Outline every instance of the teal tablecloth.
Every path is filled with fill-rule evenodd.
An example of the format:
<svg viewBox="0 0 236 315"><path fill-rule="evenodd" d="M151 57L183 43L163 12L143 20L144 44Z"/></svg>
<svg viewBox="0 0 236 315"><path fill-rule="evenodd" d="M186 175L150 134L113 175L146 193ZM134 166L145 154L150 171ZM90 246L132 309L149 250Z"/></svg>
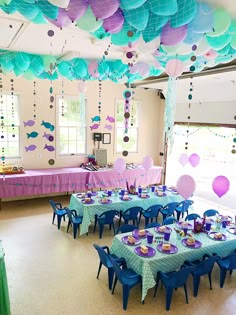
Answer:
<svg viewBox="0 0 236 315"><path fill-rule="evenodd" d="M6 272L5 265L4 254L0 241L0 315L10 315L10 303L9 299L8 286Z"/></svg>
<svg viewBox="0 0 236 315"><path fill-rule="evenodd" d="M92 199L96 200L94 204L88 205L83 204L80 199L75 196L78 194L72 194L69 205L69 209L75 209L79 215L83 215L83 220L80 229L80 235L87 233L89 226L94 218L95 214L100 214L105 211L112 210L124 211L131 207L138 206L142 207L145 210L151 206L157 204L165 205L170 202L180 202L184 199L179 195L168 192L166 196L162 197L157 197L154 193L150 193L150 198L142 199L135 195L130 197L133 199L129 201L124 201L120 200L120 197L110 197L112 204L103 205L98 202L102 195L102 192L98 192L100 193Z"/></svg>
<svg viewBox="0 0 236 315"><path fill-rule="evenodd" d="M194 234L194 237L198 240L202 242L202 247L198 249L192 249L184 246L180 240L176 238L176 232L172 230L170 242L178 247L178 253L169 255L161 253L156 248L158 243L153 243L151 246L156 249L156 253L154 257L148 258L144 258L137 255L134 251L135 246L129 246L124 244L121 240L122 237L126 235L132 235L128 233L116 235L113 241L111 249L111 253L115 254L119 257L124 257L127 263L127 266L135 271L142 276L142 299L143 301L149 289L155 286L155 280L158 271L167 272L179 269L179 268L186 259L193 260L200 259L205 253L209 254L216 253L221 256L226 256L231 253L236 249L236 236L227 232L227 241L216 241L211 239L208 235L203 233L199 234ZM154 237L161 235L155 232L154 227L148 230L153 233ZM142 245L147 245L146 239L142 240ZM173 228L173 224L169 226Z"/></svg>

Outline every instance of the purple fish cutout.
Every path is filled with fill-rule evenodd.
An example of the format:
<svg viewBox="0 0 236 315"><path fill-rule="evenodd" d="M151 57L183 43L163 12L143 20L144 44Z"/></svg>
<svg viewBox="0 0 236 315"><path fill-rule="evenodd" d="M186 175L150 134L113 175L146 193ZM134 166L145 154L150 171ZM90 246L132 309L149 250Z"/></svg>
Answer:
<svg viewBox="0 0 236 315"><path fill-rule="evenodd" d="M111 123L114 123L115 121L116 120L112 117L108 115L106 119L107 120Z"/></svg>
<svg viewBox="0 0 236 315"><path fill-rule="evenodd" d="M52 138L52 135L51 134L47 134L45 131L43 137L45 137L48 141L51 136Z"/></svg>
<svg viewBox="0 0 236 315"><path fill-rule="evenodd" d="M23 121L24 125L24 127L29 126L31 127L32 126L35 124L35 121L31 120L29 120L26 122Z"/></svg>
<svg viewBox="0 0 236 315"><path fill-rule="evenodd" d="M35 145L31 145L27 147L25 147L25 151L28 152L29 151L33 151L38 147Z"/></svg>
<svg viewBox="0 0 236 315"><path fill-rule="evenodd" d="M44 149L46 149L51 152L55 150L56 149L52 146L50 146L46 144L45 145Z"/></svg>
<svg viewBox="0 0 236 315"><path fill-rule="evenodd" d="M111 125L107 125L107 123L104 128L109 129L107 130L112 130L112 126Z"/></svg>
<svg viewBox="0 0 236 315"><path fill-rule="evenodd" d="M94 125L90 126L91 130L96 129L98 129L99 125L100 124L92 124Z"/></svg>

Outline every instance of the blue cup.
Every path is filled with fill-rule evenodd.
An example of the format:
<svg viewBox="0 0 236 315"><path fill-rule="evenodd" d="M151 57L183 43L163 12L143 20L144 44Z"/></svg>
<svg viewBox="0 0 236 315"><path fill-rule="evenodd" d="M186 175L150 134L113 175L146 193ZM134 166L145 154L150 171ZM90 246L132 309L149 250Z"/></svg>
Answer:
<svg viewBox="0 0 236 315"><path fill-rule="evenodd" d="M151 233L147 233L147 242L148 244L152 244L153 243L153 239L154 235Z"/></svg>
<svg viewBox="0 0 236 315"><path fill-rule="evenodd" d="M142 188L140 186L138 189L138 193L140 196L142 192Z"/></svg>
<svg viewBox="0 0 236 315"><path fill-rule="evenodd" d="M125 190L123 189L121 189L121 196L124 196L125 192Z"/></svg>
<svg viewBox="0 0 236 315"><path fill-rule="evenodd" d="M222 221L222 228L226 228L227 224L227 221Z"/></svg>
<svg viewBox="0 0 236 315"><path fill-rule="evenodd" d="M91 192L87 192L87 197L90 198L92 197L92 193Z"/></svg>
<svg viewBox="0 0 236 315"><path fill-rule="evenodd" d="M108 197L111 197L112 193L112 191L110 190L107 191Z"/></svg>
<svg viewBox="0 0 236 315"><path fill-rule="evenodd" d="M165 192L167 188L166 184L165 186L164 184L162 187L163 192Z"/></svg>
<svg viewBox="0 0 236 315"><path fill-rule="evenodd" d="M155 192L155 186L152 186L151 188L151 192Z"/></svg>
<svg viewBox="0 0 236 315"><path fill-rule="evenodd" d="M206 231L209 232L211 229L211 225L213 225L209 222L207 222L205 226Z"/></svg>

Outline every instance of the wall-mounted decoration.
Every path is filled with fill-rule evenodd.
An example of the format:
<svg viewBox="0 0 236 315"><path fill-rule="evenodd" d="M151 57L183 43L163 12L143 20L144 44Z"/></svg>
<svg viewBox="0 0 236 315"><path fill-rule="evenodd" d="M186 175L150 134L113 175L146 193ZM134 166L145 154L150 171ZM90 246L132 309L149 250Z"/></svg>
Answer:
<svg viewBox="0 0 236 315"><path fill-rule="evenodd" d="M115 121L116 120L112 117L108 115L106 119L107 120L111 123L114 123Z"/></svg>
<svg viewBox="0 0 236 315"><path fill-rule="evenodd" d="M31 138L36 138L38 136L38 132L34 131L30 133L27 133L27 137L28 139Z"/></svg>
<svg viewBox="0 0 236 315"><path fill-rule="evenodd" d="M107 124L103 127L108 130L112 130L113 126L112 128L112 125L107 125Z"/></svg>
<svg viewBox="0 0 236 315"><path fill-rule="evenodd" d="M35 121L36 118L36 81L33 81L33 100L34 98L33 105L33 115Z"/></svg>
<svg viewBox="0 0 236 315"><path fill-rule="evenodd" d="M25 151L28 152L28 151L32 151L36 150L37 146L33 144L31 145L30 145L27 147L25 147Z"/></svg>
<svg viewBox="0 0 236 315"><path fill-rule="evenodd" d="M51 130L49 131L54 131L55 128L54 125L50 124L52 123L46 122L43 120L41 124L42 125L46 128Z"/></svg>
<svg viewBox="0 0 236 315"><path fill-rule="evenodd" d="M4 129L4 121L5 117L4 110L3 93L3 87L2 72L1 63L0 66L0 113L1 131L1 154L0 152L1 156L2 168L3 170L5 166L5 150L4 141L3 141L5 136ZM4 172L3 175L4 177Z"/></svg>
<svg viewBox="0 0 236 315"><path fill-rule="evenodd" d="M23 120L24 127L28 126L31 127L35 125L35 121L33 120L29 120L25 122Z"/></svg>
<svg viewBox="0 0 236 315"><path fill-rule="evenodd" d="M53 140L49 140L53 138L54 139L53 135L49 134L48 135L45 131L43 135L42 137L43 137L50 141L54 141Z"/></svg>
<svg viewBox="0 0 236 315"><path fill-rule="evenodd" d="M51 152L55 151L55 147L50 145L45 144L45 145L44 149L49 150L47 151Z"/></svg>
<svg viewBox="0 0 236 315"><path fill-rule="evenodd" d="M53 159L49 159L48 164L50 165L54 165L55 164L55 160Z"/></svg>
<svg viewBox="0 0 236 315"><path fill-rule="evenodd" d="M90 126L91 130L98 129L100 125L98 124L92 124L94 125Z"/></svg>
<svg viewBox="0 0 236 315"><path fill-rule="evenodd" d="M98 116L95 116L91 118L93 124L94 121L95 122L100 122L101 120L100 116L96 115Z"/></svg>
<svg viewBox="0 0 236 315"><path fill-rule="evenodd" d="M110 144L111 142L111 134L109 133L103 133L102 143L105 144Z"/></svg>

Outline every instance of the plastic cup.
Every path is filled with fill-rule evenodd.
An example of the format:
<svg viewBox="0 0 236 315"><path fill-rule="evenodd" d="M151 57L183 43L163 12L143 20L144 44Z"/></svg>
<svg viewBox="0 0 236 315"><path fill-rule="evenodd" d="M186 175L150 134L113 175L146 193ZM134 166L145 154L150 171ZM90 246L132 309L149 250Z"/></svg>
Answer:
<svg viewBox="0 0 236 315"><path fill-rule="evenodd" d="M222 221L222 228L226 228L227 224L227 221Z"/></svg>
<svg viewBox="0 0 236 315"><path fill-rule="evenodd" d="M169 241L171 232L170 230L165 230L164 233L164 239L165 241Z"/></svg>
<svg viewBox="0 0 236 315"><path fill-rule="evenodd" d="M138 189L138 193L140 196L142 192L142 188L140 186Z"/></svg>
<svg viewBox="0 0 236 315"><path fill-rule="evenodd" d="M123 189L121 189L121 196L124 196L125 194L125 190Z"/></svg>
<svg viewBox="0 0 236 315"><path fill-rule="evenodd" d="M167 188L166 184L165 186L164 184L162 187L163 192L165 192Z"/></svg>
<svg viewBox="0 0 236 315"><path fill-rule="evenodd" d="M153 237L154 237L152 233L147 233L147 242L148 244L152 244L153 242Z"/></svg>
<svg viewBox="0 0 236 315"><path fill-rule="evenodd" d="M185 237L187 234L188 228L183 228L184 233Z"/></svg>
<svg viewBox="0 0 236 315"><path fill-rule="evenodd" d="M87 192L87 198L91 198L92 197L92 193L90 192L91 191Z"/></svg>
<svg viewBox="0 0 236 315"><path fill-rule="evenodd" d="M206 222L205 228L208 233L211 229L211 225L213 225L209 222Z"/></svg>
<svg viewBox="0 0 236 315"><path fill-rule="evenodd" d="M107 191L108 197L111 197L112 193L112 191L110 190Z"/></svg>
<svg viewBox="0 0 236 315"><path fill-rule="evenodd" d="M151 188L151 192L155 192L155 186L152 186Z"/></svg>

